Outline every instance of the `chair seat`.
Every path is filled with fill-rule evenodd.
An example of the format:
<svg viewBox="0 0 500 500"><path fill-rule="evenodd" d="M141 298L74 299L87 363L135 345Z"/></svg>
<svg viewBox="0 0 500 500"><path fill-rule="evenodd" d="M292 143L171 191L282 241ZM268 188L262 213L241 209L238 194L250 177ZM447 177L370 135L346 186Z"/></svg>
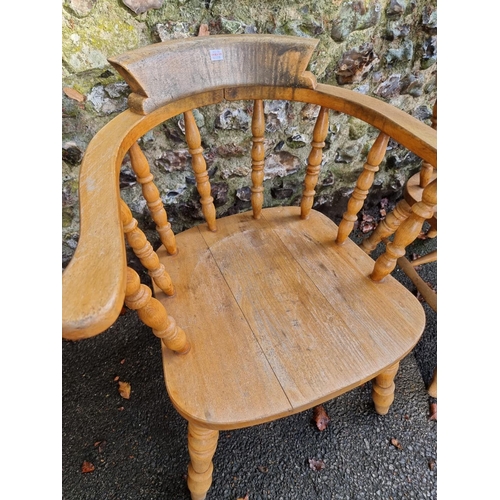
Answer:
<svg viewBox="0 0 500 500"><path fill-rule="evenodd" d="M371 379L411 351L423 332L425 320L423 308L415 296L390 275L377 284L369 278L374 261L350 239L340 246L334 242L338 227L328 218L314 209L307 220L300 220L300 207L276 207L263 210L260 220L253 219L251 211L217 220L217 232L211 232L204 223L177 235L178 255L168 255L163 246L157 252L176 288L176 294L170 298L155 286L155 295L184 330L193 347L187 355L178 355L163 346L163 363L167 390L174 406L185 418L215 429L241 428L299 412L333 398ZM203 376L210 370L210 377Z"/></svg>

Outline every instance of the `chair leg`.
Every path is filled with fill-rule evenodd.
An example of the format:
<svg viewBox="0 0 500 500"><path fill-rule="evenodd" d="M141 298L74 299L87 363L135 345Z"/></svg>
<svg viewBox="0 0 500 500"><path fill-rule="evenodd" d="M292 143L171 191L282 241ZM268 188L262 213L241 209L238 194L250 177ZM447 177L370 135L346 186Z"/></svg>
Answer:
<svg viewBox="0 0 500 500"><path fill-rule="evenodd" d="M204 500L211 485L212 481L213 464L212 459L216 449L219 435L219 431L206 428L199 425L193 422L188 422L188 448L191 460L188 469L188 487L190 491L192 500Z"/></svg>
<svg viewBox="0 0 500 500"><path fill-rule="evenodd" d="M431 397L436 398L437 398L437 367L434 371L433 377L430 384L428 388L428 393Z"/></svg>
<svg viewBox="0 0 500 500"><path fill-rule="evenodd" d="M374 402L376 412L380 415L384 415L388 412L391 405L394 400L394 392L395 388L394 379L399 367L399 361L378 375L372 382L372 398Z"/></svg>

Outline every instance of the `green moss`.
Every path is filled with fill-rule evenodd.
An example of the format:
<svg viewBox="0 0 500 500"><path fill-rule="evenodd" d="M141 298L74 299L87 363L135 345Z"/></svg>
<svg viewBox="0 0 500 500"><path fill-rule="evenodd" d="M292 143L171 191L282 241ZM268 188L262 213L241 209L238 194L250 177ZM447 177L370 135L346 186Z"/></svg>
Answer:
<svg viewBox="0 0 500 500"><path fill-rule="evenodd" d="M138 47L141 29L135 21L118 3L101 1L97 3L89 16L84 18L77 18L63 11L62 44L63 63L69 73L77 73L94 68L103 68L108 65L107 58L120 53Z"/></svg>
<svg viewBox="0 0 500 500"><path fill-rule="evenodd" d="M349 139L353 140L357 140L365 135L368 129L368 124L356 118L352 117L349 119Z"/></svg>
<svg viewBox="0 0 500 500"><path fill-rule="evenodd" d="M67 228L71 226L75 217L74 211L72 207L66 207L68 208L63 208L62 213L62 226L63 228Z"/></svg>

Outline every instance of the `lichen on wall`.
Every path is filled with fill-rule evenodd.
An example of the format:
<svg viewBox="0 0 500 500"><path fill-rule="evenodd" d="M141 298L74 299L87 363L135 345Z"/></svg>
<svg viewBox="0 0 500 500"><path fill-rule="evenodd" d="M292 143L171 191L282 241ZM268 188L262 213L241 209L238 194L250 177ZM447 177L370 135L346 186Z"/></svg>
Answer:
<svg viewBox="0 0 500 500"><path fill-rule="evenodd" d="M64 0L62 8L62 17L63 199L63 266L69 262L78 239L78 177L82 156L90 139L102 126L127 107L128 86L108 63L107 58L137 47L174 38L237 33L268 33L317 38L320 42L308 67L320 82L336 85L384 100L428 123L436 97L437 51L437 12L435 0L304 0L295 3L284 0L243 0L236 2L221 0ZM200 130L218 216L250 209L249 185L251 139L249 130L253 102L218 104L194 112ZM317 106L268 100L265 106L266 128L265 202L270 205L299 203ZM183 133L183 119L176 116L139 139L147 157L175 233L201 220L201 208L194 194L196 188ZM332 112L314 207L335 217L345 208L346 196L351 193L370 146L378 132L358 120ZM399 195L406 178L419 168L419 159L391 141L368 203L373 203L392 192ZM145 204L126 155L121 174L122 195L155 244L154 228L147 216Z"/></svg>

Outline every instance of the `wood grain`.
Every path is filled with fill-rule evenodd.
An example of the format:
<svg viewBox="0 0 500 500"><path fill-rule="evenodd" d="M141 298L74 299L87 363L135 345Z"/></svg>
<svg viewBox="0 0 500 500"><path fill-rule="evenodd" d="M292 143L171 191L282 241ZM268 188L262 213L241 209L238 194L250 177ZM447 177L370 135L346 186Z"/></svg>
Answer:
<svg viewBox="0 0 500 500"><path fill-rule="evenodd" d="M179 254L169 260L172 278L179 283L177 295L170 299L155 288L156 297L172 309L195 346L188 355L179 359L164 349L164 366L167 389L177 410L188 419L209 427L224 429L253 425L305 409L330 399L372 378L405 355L417 342L425 323L423 309L415 297L392 277L383 283L375 283L368 277L374 262L350 240L341 246L334 243L337 228L331 220L313 210L308 221L300 220L300 207L277 207L263 210L261 220L255 220L250 212L220 219L216 234L201 225L178 235ZM211 371L210 383L200 376L206 369ZM159 249L160 260L166 256L166 251Z"/></svg>
<svg viewBox="0 0 500 500"><path fill-rule="evenodd" d="M214 90L237 85L260 85L303 87L315 88L316 78L305 69L318 42L316 39L288 36L260 35L219 35L207 37L197 37L179 40L171 40L142 47L119 55L108 60L127 82L133 91L129 98L129 108L137 113L147 114L169 102L210 89Z"/></svg>

